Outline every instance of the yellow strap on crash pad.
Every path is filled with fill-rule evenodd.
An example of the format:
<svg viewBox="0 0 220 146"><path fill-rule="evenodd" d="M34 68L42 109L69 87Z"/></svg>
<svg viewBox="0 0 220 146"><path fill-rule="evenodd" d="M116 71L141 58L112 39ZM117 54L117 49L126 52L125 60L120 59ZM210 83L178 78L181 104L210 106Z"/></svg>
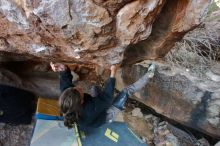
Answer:
<svg viewBox="0 0 220 146"><path fill-rule="evenodd" d="M112 131L108 128L107 127L105 134L105 136L112 140L112 141L117 142L118 142L119 136L118 134Z"/></svg>
<svg viewBox="0 0 220 146"><path fill-rule="evenodd" d="M78 128L76 122L74 125L75 132L75 136L76 134L78 146L82 146L82 145L79 133Z"/></svg>

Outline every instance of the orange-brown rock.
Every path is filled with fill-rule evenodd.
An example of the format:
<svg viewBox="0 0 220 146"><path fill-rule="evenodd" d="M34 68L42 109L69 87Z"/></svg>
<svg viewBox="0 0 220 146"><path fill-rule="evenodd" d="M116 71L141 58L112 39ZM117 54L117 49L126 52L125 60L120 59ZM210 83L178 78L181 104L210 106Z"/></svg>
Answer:
<svg viewBox="0 0 220 146"><path fill-rule="evenodd" d="M124 63L131 63L140 61L144 59L153 59L164 56L171 48L176 41L182 38L184 34L198 25L201 21L211 0L178 0L174 1L170 0L120 0L116 1L110 0L68 0L64 1L56 0L0 0L0 51L21 54L30 57L37 57L42 60L50 61L51 60L64 62L103 66L116 63L121 63L124 59Z"/></svg>

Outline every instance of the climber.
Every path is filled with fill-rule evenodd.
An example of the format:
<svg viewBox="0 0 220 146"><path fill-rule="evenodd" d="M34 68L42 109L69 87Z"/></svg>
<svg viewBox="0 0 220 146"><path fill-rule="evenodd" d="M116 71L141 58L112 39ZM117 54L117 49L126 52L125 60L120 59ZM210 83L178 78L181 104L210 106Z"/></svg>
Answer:
<svg viewBox="0 0 220 146"><path fill-rule="evenodd" d="M111 71L110 77L107 81L102 91L95 98L88 94L84 93L80 88L75 86L72 82L73 77L69 68L61 63L50 63L51 67L54 72L60 72L60 89L62 93L59 99L59 104L61 113L64 117L64 125L69 128L72 128L74 123L78 123L80 129L90 127L94 127L92 128L98 127L107 122L112 122L119 111L124 109L125 103L128 97L145 86L150 78L154 76L155 65L150 65L146 74L138 80L138 81L122 90L115 99L113 98L115 82L115 76L117 68L113 64L110 69Z"/></svg>

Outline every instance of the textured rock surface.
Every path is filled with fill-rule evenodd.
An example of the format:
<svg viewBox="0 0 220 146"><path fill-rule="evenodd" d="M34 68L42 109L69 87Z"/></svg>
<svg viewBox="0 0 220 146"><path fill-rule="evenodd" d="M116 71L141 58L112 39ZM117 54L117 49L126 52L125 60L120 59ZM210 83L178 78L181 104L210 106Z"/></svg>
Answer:
<svg viewBox="0 0 220 146"><path fill-rule="evenodd" d="M124 60L128 63L140 61L141 60L161 57L168 52L176 41L182 38L185 33L198 25L206 12L207 7L211 0L191 0L193 1L178 0L174 1L170 0L120 0L116 1L110 0L68 0L64 1L56 0L0 0L0 51L7 52L11 52L19 54L24 54L28 57L38 57L39 59L59 61L74 63L80 63L92 65L98 65L102 66L107 64L120 63ZM130 49L135 51L135 53L129 53ZM127 46L138 43L138 46Z"/></svg>
<svg viewBox="0 0 220 146"><path fill-rule="evenodd" d="M34 126L34 122L30 125L24 125L14 126L6 124L0 123L0 146L29 146L30 144L30 140L32 136Z"/></svg>
<svg viewBox="0 0 220 146"><path fill-rule="evenodd" d="M127 63L131 64L147 59L154 59L164 57L165 54L169 52L170 48L172 48L173 47L175 42L180 40L184 34L190 30L191 30L201 22L202 17L206 14L205 11L198 11L202 9L205 10L204 8L207 8L208 1L177 1L167 0L161 12L153 25L153 26L151 34L148 39L144 41L140 41L140 42L134 45L131 45L126 48L124 56L124 63L127 64Z"/></svg>
<svg viewBox="0 0 220 146"><path fill-rule="evenodd" d="M187 132L183 130L178 128L179 127L174 126L167 122L163 122L165 121L161 122L156 126L155 125L154 132L154 144L157 146L171 146L169 145L176 146L196 146L194 145L203 146L210 146L209 142L204 138L202 138L198 140L190 133L187 133Z"/></svg>
<svg viewBox="0 0 220 146"><path fill-rule="evenodd" d="M156 72L155 76L144 89L139 92L135 94L134 98L144 103L153 109L157 112L169 118L196 129L204 132L215 137L220 138L220 86L219 82L217 82L210 80L198 79L192 76L187 72L183 70L173 70L168 66L162 63L158 63L158 68ZM139 78L146 72L147 68L146 69L147 63L143 61L141 64L123 68L118 74L117 81L118 81L117 86L118 89L122 89L126 85L130 84Z"/></svg>
<svg viewBox="0 0 220 146"><path fill-rule="evenodd" d="M47 98L57 98L60 96L59 83L59 74L51 71L50 65L44 62L23 61L18 59L14 62L1 62L0 65L0 84L11 86L18 88L19 88L30 91L34 93L39 96L41 96ZM100 80L97 76L94 70L96 70L94 68L90 68L90 66L83 66L75 65L71 64L70 66L69 64L70 69L75 71L71 73L74 75L73 82L78 83L76 84L82 87L83 87L85 91L89 93L89 91L94 83L98 84L102 84ZM6 61L11 58L5 58L5 56L3 57L5 61ZM101 72L104 74L105 72L106 71ZM80 78L78 75L77 74L80 74ZM76 74L74 72L78 73Z"/></svg>
<svg viewBox="0 0 220 146"><path fill-rule="evenodd" d="M179 40L189 31L193 29L199 24L206 13L207 8L211 0L123 0L68 0L64 1L56 0L0 0L0 61L41 61L59 61L71 64L78 64L78 67L72 66L71 70L76 70L80 75L80 80L90 77L89 81L97 81L94 70L99 75L105 74L104 68L95 68L94 65L103 66L116 63L131 64L147 59L154 59L162 57L171 49L175 42ZM219 117L220 113L219 94L219 87L215 87L212 80L207 84L201 81L194 82L193 78L186 77L186 75L174 74L168 70L166 74L166 67L162 67L162 69L157 71L155 79L151 81L149 86L136 94L137 99L151 107L157 112L191 127L198 129L219 138L220 124ZM37 67L28 71L19 65L13 70L20 71L25 71L25 74L19 74L24 83L31 83L25 85L33 85L36 94L49 97L59 96L58 84L56 75L47 74L48 68ZM133 66L130 68L125 66L121 78L121 87L130 83L139 78L147 68L140 66ZM42 70L40 74L34 71ZM41 92L44 88L48 92ZM23 66L30 66L26 64Z"/></svg>

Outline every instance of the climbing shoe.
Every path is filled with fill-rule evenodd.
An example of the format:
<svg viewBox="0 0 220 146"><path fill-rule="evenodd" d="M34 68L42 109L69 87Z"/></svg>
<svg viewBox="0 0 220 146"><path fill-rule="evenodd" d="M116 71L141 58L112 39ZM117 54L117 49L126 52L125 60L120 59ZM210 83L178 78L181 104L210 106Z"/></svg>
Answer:
<svg viewBox="0 0 220 146"><path fill-rule="evenodd" d="M155 75L154 74L156 68L155 64L150 64L148 68L148 69L147 73L149 78L151 78Z"/></svg>

